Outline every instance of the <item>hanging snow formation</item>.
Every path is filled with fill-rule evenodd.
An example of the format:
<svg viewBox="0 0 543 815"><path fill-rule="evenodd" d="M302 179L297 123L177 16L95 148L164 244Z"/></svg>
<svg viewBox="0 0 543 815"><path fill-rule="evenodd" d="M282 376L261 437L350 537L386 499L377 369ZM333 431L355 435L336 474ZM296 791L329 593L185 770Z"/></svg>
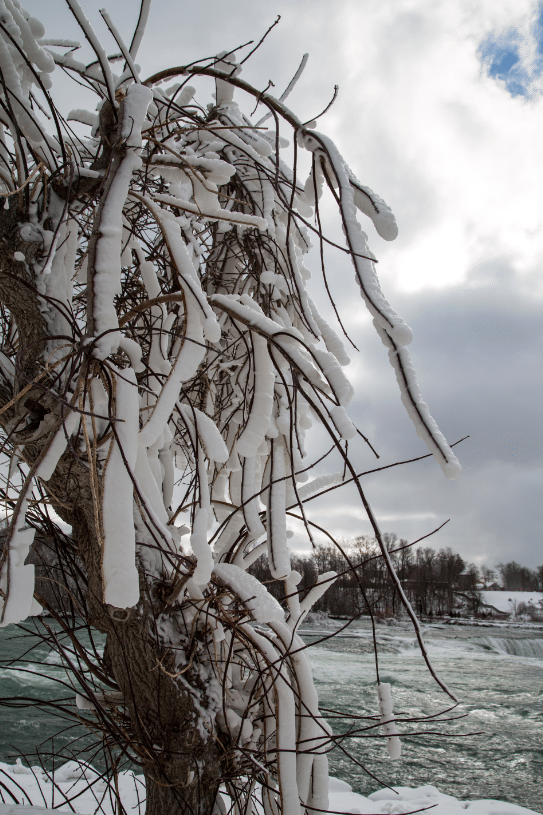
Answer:
<svg viewBox="0 0 543 815"><path fill-rule="evenodd" d="M98 59L87 66L73 57L78 43L43 40L44 29L13 0L4 0L0 46L4 94L0 117L0 190L10 213L17 202L28 212L12 262L33 280L47 339L35 376L49 389L57 406L29 440L43 446L35 461L24 460L11 487L17 494L0 565L1 625L40 612L33 598L34 567L23 564L35 531L25 521L35 484L41 484L55 507L54 474L72 457L89 479L100 558L101 600L113 615L139 607L141 585L154 598L158 585L167 608L153 624L159 646L176 652L176 629L199 631L215 655L202 663L211 687L221 688L214 711L201 709L202 722L228 733L242 774L255 766L268 774L264 812L297 815L305 807L326 808L328 727L320 716L310 670L295 629L337 575L324 573L304 598L297 589L300 577L291 567L289 519L294 514L313 542L305 501L325 485L339 488L345 478L355 481L394 581L393 569L353 468L359 432L347 410L355 392L343 369L350 363L343 342L309 296L309 253L321 196L329 189L336 199L355 279L396 372L403 401L417 431L449 478L457 477L460 467L423 401L407 349L412 332L385 299L359 218L372 218L379 235L390 241L397 233L394 217L384 201L358 181L329 137L303 126L282 102L244 82L233 53L143 80L133 60L143 34L139 27L129 52L104 12L124 57L123 73L117 76L76 0L68 3ZM37 93L55 110L48 92L55 63L97 92L98 113L74 109L68 117L89 129L84 137L52 130L33 104ZM256 127L246 115L247 99L273 114L276 128L293 129L295 151L305 151L311 168L307 181L297 179L280 154L287 143L281 133ZM315 422L322 424L336 455L331 476L316 471L306 435ZM0 378L18 403L17 343L13 334L6 337L0 361ZM246 570L263 554L274 578L286 587L281 605ZM382 719L391 757L400 755L388 685L378 685ZM199 75L216 77L216 99L205 109L194 99ZM176 680L182 687L184 655L175 655Z"/></svg>

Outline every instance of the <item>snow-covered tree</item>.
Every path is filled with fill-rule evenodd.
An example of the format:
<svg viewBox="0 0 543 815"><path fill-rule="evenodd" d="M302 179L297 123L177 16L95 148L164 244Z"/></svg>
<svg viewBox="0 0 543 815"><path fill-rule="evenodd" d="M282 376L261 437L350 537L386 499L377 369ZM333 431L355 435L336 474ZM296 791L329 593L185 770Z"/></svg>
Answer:
<svg viewBox="0 0 543 815"><path fill-rule="evenodd" d="M0 292L2 327L0 390L4 493L10 519L0 562L1 624L17 623L41 611L32 565L25 563L36 529L60 519L72 529L71 537L58 535L59 555L80 563L87 587L84 599L71 596L73 612L107 636L104 658L88 681L73 673L82 720L108 722L109 745L144 767L148 814L211 813L222 781L240 812L249 812L257 781L266 815L326 810L329 726L320 716L308 657L296 629L336 575L324 573L303 598L296 590L300 577L290 566L288 518L300 520L310 541L315 532L305 504L325 489L353 482L397 590L404 597L359 478L348 442L361 435L346 412L354 391L343 369L350 362L341 339L320 314L309 293L308 250L324 239L318 205L325 192L338 208L357 286L389 355L406 408L417 430L450 478L458 474L460 466L422 401L407 349L412 332L384 298L360 220L371 219L384 240L396 237L396 224L389 207L354 175L330 138L300 120L283 104L300 71L279 100L243 79L236 51L143 78L136 62L150 5L144 0L130 46L125 44L106 12L103 45L76 0L66 0L96 58L87 65L77 59L78 42L45 38L44 27L14 0L0 0L0 196ZM54 102L54 69L72 76L75 100L81 83L96 94L96 111L73 109L65 122ZM273 577L285 585L282 605L246 570L264 553ZM336 473L312 475L322 455L307 443L314 423L321 425L333 451L319 467L336 458ZM388 686L379 684L382 721L391 756L399 751ZM199 77L214 77L216 92L209 104L197 94ZM78 640L73 626L73 659L92 667L92 655ZM297 178L298 155L311 157L308 180ZM248 98L259 108L256 125L242 110ZM286 131L290 131L291 161L286 161Z"/></svg>

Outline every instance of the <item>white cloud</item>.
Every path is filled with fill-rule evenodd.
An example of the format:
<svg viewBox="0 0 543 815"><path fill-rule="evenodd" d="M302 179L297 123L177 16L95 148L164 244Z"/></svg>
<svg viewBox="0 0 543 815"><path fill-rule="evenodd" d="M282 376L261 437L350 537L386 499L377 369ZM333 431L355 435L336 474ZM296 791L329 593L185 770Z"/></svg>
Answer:
<svg viewBox="0 0 543 815"><path fill-rule="evenodd" d="M344 39L339 73L348 77L341 88L349 108L334 120L335 135L361 179L373 186L392 204L400 225L400 236L394 246L373 245L383 263L403 290L461 283L471 267L492 257L507 255L515 272L526 275L543 261L543 191L538 170L543 160L543 99L512 98L502 83L487 76L478 54L479 44L495 28L522 24L536 4L509 3L432 3L421 0L397 4L376 2L343 4Z"/></svg>
<svg viewBox="0 0 543 815"><path fill-rule="evenodd" d="M507 560L509 555L534 566L540 561L540 502L542 474L540 413L543 400L540 335L543 269L543 94L529 99L511 96L504 81L490 76L481 56L481 43L510 30L519 32L524 69L534 65L533 23L539 7L534 0L337 0L331 13L330 0L278 0L272 7L249 0L203 0L180 10L178 0L156 0L141 55L144 74L169 65L178 65L261 36L279 12L283 21L243 71L245 77L263 89L271 77L277 94L286 86L304 52L310 51L309 66L288 103L305 120L324 108L337 82L341 88L337 103L318 126L334 137L356 175L386 199L397 215L401 234L391 245L379 239L369 222L364 226L380 262L378 272L388 300L415 323L413 350L424 394L444 431L454 439L471 431L474 440L458 453L466 465L463 476L452 484L444 480L433 461L400 468L368 481L368 492L386 529L412 540L450 516L453 521L429 544L453 547L469 559ZM426 453L403 411L385 351L371 329L345 258L333 257L329 267L330 283L362 354L350 369L359 391L351 412L382 454L381 463ZM371 533L354 492L348 487L319 502L320 516L337 535ZM48 35L75 36L74 27L62 0L50 0ZM118 1L114 16L129 41L139 4ZM314 290L325 303L317 256L312 262ZM355 454L361 470L374 464L362 443ZM25 4L37 17L43 17L43 3L29 0ZM101 27L96 6L85 0L85 9ZM67 19L69 28L56 31L57 20Z"/></svg>

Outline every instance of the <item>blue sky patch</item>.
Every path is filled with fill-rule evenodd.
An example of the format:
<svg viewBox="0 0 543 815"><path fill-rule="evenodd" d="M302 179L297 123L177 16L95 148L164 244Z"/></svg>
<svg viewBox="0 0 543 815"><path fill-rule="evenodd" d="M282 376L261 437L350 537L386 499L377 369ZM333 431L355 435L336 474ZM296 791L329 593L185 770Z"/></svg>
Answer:
<svg viewBox="0 0 543 815"><path fill-rule="evenodd" d="M509 72L512 67L519 62L520 57L514 50L497 50L492 57L492 61L489 70L489 74L492 76L502 77Z"/></svg>
<svg viewBox="0 0 543 815"><path fill-rule="evenodd" d="M518 31L509 29L506 33L498 35L494 33L490 34L479 48L479 56L488 69L489 76L504 81L507 89L512 96L527 95L527 79L526 72L522 70L522 65L519 50L521 39Z"/></svg>
<svg viewBox="0 0 543 815"><path fill-rule="evenodd" d="M487 68L489 76L493 77L504 82L506 88L513 97L522 96L529 97L533 96L532 82L543 74L543 2L539 2L536 13L530 28L530 35L533 39L532 52L534 58L529 68L523 61L520 50L524 40L524 36L519 29L510 28L501 33L493 32L481 43L478 52L480 59Z"/></svg>

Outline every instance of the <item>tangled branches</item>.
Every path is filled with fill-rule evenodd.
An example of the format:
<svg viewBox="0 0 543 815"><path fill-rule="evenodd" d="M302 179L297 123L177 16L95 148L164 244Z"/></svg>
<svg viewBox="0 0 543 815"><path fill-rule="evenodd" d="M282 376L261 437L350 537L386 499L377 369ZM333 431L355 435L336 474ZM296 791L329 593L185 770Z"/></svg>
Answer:
<svg viewBox="0 0 543 815"><path fill-rule="evenodd" d="M125 758L144 767L148 813L211 812L223 781L238 811L250 813L257 784L266 815L327 810L329 727L320 714L305 647L297 632L303 618L336 576L327 572L302 598L289 558L287 518L294 510L312 543L315 528L305 504L328 485L352 482L425 653L417 621L403 593L347 444L361 435L345 411L354 391L342 368L350 362L342 342L308 296L306 259L313 239L324 243L319 204L326 189L337 205L357 283L394 368L404 403L419 433L449 477L456 477L460 466L422 401L406 347L412 333L383 296L357 211L371 218L382 238L394 239L397 227L388 205L355 178L330 139L296 118L281 101L241 80L235 52L162 72L142 82L135 61L150 3L144 0L131 46L127 48L106 12L102 15L121 52L124 71L115 77L109 59L76 0L66 0L97 57L89 66L75 60L76 43L44 39L43 27L12 0L0 29L3 94L0 98L0 183L6 204L0 216L0 298L1 302L0 415L6 471L2 496L10 518L0 563L3 626L39 613L46 599L34 590L34 565L25 562L36 528L53 536L68 598L49 607L72 644L67 650L47 623L44 634L64 656L89 728L101 737L112 768ZM98 115L77 109L67 117L91 129L78 136L54 105L50 75L57 65L97 95ZM284 584L284 600L279 604L246 569L265 553L273 579ZM387 686L379 685L381 719L391 755L398 755L399 743ZM265 107L275 123L274 131L253 123L234 99L234 91ZM78 638L78 621L107 635L103 658L83 646ZM215 77L215 100L204 107L190 82ZM330 449L315 454L309 431L314 423L323 427ZM309 479L317 463L336 458L341 471ZM296 177L300 150L310 156L310 173L304 184ZM291 129L293 171L282 158L284 127ZM55 515L71 527L71 537L59 535Z"/></svg>

